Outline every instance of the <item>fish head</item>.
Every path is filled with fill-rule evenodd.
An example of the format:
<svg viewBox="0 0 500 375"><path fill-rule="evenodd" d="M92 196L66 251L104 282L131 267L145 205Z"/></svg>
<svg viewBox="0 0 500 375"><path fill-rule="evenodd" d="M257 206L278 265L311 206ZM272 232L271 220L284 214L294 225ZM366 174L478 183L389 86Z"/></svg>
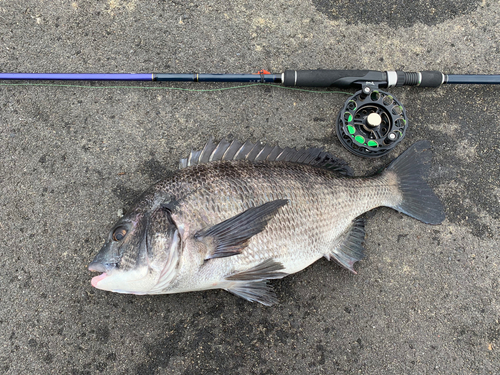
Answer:
<svg viewBox="0 0 500 375"><path fill-rule="evenodd" d="M139 211L133 211L122 217L112 228L104 245L89 266L89 271L101 272L101 274L92 278L91 284L98 289L120 293L137 294L154 294L166 287L176 274L181 244L180 234L169 209L160 206L150 212Z"/></svg>

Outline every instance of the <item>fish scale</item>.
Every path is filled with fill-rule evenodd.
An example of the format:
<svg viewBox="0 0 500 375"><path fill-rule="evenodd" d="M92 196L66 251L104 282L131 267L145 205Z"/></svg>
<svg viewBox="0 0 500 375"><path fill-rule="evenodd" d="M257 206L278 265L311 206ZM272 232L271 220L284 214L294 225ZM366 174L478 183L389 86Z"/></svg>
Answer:
<svg viewBox="0 0 500 375"><path fill-rule="evenodd" d="M350 170L344 162L318 149L304 150L283 149L249 143L231 143L223 141L218 145L209 142L203 151L192 151L189 158L180 163L182 168L171 177L151 187L112 230L106 243L88 269L104 273L93 279L92 284L101 289L125 293L146 294L163 294L220 288L252 301L270 305L277 301L267 281L300 271L322 257L336 260L354 273L353 264L363 257L364 223L358 216L376 207L389 206L427 223L436 224L444 220L444 212L440 202L421 177L429 170L430 154L428 141L417 143L395 160L383 173L369 177L350 177ZM113 232L126 233L126 237L115 242ZM124 262L115 262L118 254ZM230 160L223 159L225 154L231 156ZM112 253L114 262L109 262Z"/></svg>

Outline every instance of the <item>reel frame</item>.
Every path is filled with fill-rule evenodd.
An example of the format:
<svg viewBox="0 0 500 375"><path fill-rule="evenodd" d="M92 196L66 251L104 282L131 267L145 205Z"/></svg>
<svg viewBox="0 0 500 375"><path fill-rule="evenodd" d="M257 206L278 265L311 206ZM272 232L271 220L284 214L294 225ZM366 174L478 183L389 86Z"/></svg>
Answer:
<svg viewBox="0 0 500 375"><path fill-rule="evenodd" d="M401 103L389 93L381 90L376 86L364 84L362 89L346 100L337 118L336 127L336 133L342 145L349 151L358 156L370 158L378 158L387 154L405 137L408 121L405 108Z"/></svg>

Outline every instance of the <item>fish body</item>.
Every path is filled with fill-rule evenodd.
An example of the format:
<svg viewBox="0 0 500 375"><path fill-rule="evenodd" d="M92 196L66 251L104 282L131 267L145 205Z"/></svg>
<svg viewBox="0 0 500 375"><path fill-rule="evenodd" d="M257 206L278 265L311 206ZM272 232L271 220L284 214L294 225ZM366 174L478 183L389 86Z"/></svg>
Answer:
<svg viewBox="0 0 500 375"><path fill-rule="evenodd" d="M364 222L360 215L378 206L391 207L430 224L438 224L445 218L441 203L422 178L427 172L431 158L428 141L415 144L397 159L382 173L369 177L352 177L350 168L342 161L318 149L298 150L222 141L217 146L209 142L201 152L192 152L188 159L181 160L181 168L171 177L152 186L112 229L105 244L88 269L104 273L91 279L95 288L117 292L140 294L162 294L222 288L248 300L270 305L277 300L267 280L281 278L300 271L322 257L335 260L354 273L353 263L363 258Z"/></svg>

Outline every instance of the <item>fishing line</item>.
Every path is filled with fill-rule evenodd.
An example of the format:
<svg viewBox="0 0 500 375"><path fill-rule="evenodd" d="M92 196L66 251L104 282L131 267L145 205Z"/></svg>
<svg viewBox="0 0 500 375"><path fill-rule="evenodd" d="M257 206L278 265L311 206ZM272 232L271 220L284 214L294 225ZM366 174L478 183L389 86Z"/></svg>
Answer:
<svg viewBox="0 0 500 375"><path fill-rule="evenodd" d="M194 89L174 87L155 86L128 86L124 85L114 86L96 86L84 85L62 84L51 84L39 83L41 84L25 83L10 84L8 83L0 83L0 86L31 86L52 87L75 88L107 89L143 89L166 90L172 90L194 92L213 92L229 90L244 89L252 87L261 86L272 87L303 92L322 94L335 94L352 95L352 93L337 91L326 91L302 89L302 88L289 87L271 84L261 83L252 84L227 87L210 89Z"/></svg>

